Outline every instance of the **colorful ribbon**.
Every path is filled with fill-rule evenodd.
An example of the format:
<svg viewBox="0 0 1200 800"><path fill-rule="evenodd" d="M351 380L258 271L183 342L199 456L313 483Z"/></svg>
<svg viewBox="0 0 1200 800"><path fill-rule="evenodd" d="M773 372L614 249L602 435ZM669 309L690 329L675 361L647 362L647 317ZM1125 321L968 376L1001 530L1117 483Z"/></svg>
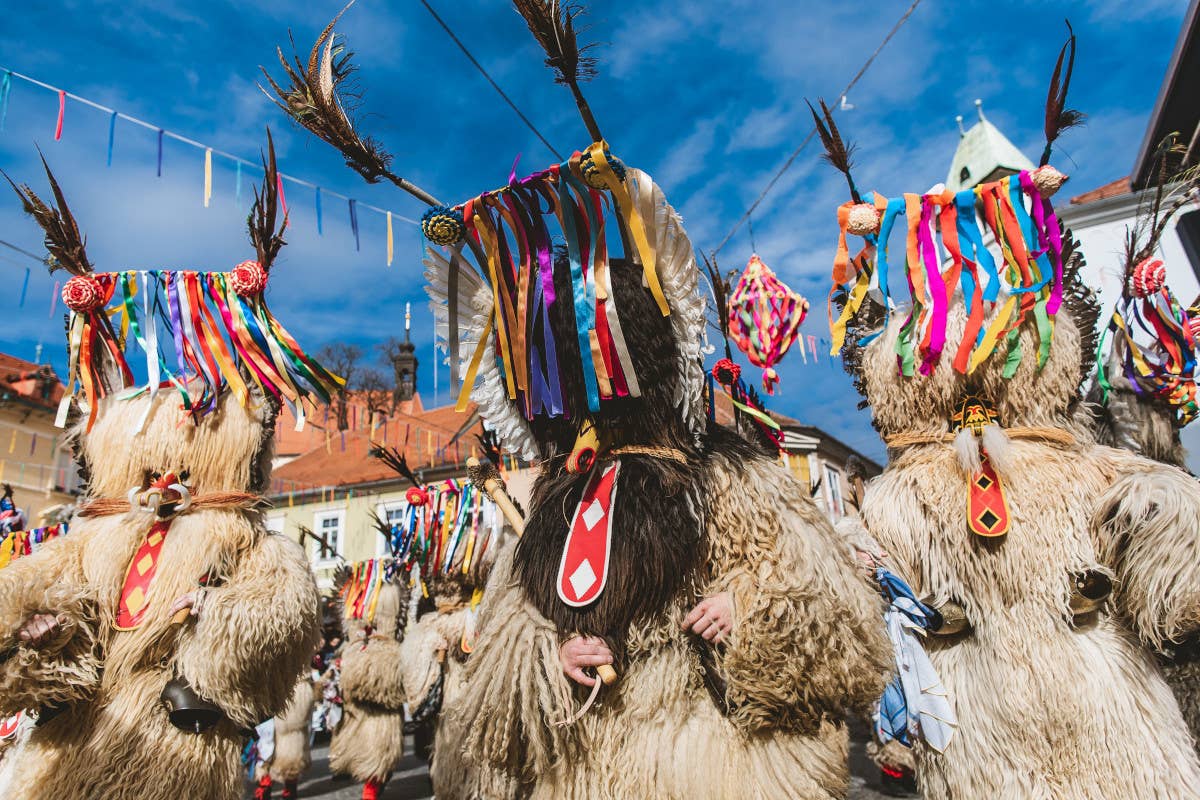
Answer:
<svg viewBox="0 0 1200 800"><path fill-rule="evenodd" d="M898 215L906 216L905 269L912 307L895 345L899 371L906 376L932 373L947 348L946 334L949 309L959 289L969 314L962 338L953 346L953 368L960 373L971 373L998 348L1005 354L1004 377L1012 377L1022 358L1018 331L1031 318L1038 334L1038 367L1045 365L1063 292L1062 246L1059 223L1050 202L1039 193L1027 171L956 193L909 194L886 201L875 195L875 205L881 212L880 231L864 237L866 246L851 260L845 238L850 203L838 208L839 236L833 271L833 293L841 286L847 293L847 301L836 322L830 314L833 353L841 351L847 324L857 311L870 287L878 287L884 303L892 307L888 283L889 243ZM1003 274L984 243L985 233L990 234L1003 256ZM989 311L995 311L990 326L983 325ZM1002 290L1007 296L998 310Z"/></svg>

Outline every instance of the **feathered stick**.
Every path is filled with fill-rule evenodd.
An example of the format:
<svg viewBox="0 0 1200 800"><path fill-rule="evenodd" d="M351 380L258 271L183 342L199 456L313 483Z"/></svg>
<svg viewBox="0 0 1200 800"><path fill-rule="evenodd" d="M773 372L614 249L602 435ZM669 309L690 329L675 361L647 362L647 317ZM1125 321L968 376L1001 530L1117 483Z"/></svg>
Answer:
<svg viewBox="0 0 1200 800"><path fill-rule="evenodd" d="M247 220L247 226L250 239L256 250L258 262L265 271L269 271L278 252L285 244L283 233L287 226L287 216L285 212L282 222L277 227L278 205L278 178L275 149L269 126L267 130L268 150L263 156L264 178L261 191L255 186L254 194L255 200Z"/></svg>
<svg viewBox="0 0 1200 800"><path fill-rule="evenodd" d="M94 270L86 254L86 238L81 235L79 228L69 208L64 195L44 156L39 149L39 154L55 199L56 207L47 204L26 184L18 185L4 172L0 171L21 199L23 210L34 218L44 232L44 245L50 255L46 262L51 272L63 268L73 275L86 275Z"/></svg>
<svg viewBox="0 0 1200 800"><path fill-rule="evenodd" d="M530 31L547 55L545 62L556 73L556 82L566 85L571 91L590 136L594 142L602 141L603 137L593 114L579 87L579 83L590 79L596 75L596 58L587 54L595 45L579 46L574 20L583 13L583 6L559 0L513 0L514 8L524 19Z"/></svg>
<svg viewBox="0 0 1200 800"><path fill-rule="evenodd" d="M355 1L351 0L323 30L311 50L306 66L296 54L290 63L280 47L276 52L289 84L286 89L275 81L265 67L260 67L275 96L260 86L267 95L297 123L341 152L347 164L371 184L384 178L428 205L439 206L443 204L425 190L392 172L389 168L393 158L373 137L360 137L346 109L353 111L352 96L341 92L356 68L351 62L353 54L347 50L334 32L335 25Z"/></svg>
<svg viewBox="0 0 1200 800"><path fill-rule="evenodd" d="M723 338L726 359L732 359L732 351L729 338L729 328L728 297L731 291L731 280L721 274L716 259L715 253L710 256L700 253L708 276L714 302L714 309L717 316L717 327Z"/></svg>
<svg viewBox="0 0 1200 800"><path fill-rule="evenodd" d="M1156 186L1147 206L1140 207L1136 223L1126 230L1124 246L1125 254L1125 292L1129 292L1129 282L1135 267L1152 256L1173 216L1185 206L1195 200L1200 187L1200 167L1193 167L1177 172L1172 172L1171 163L1185 152L1186 148L1180 144L1177 133L1169 133L1157 146L1154 156L1154 170L1156 174Z"/></svg>
<svg viewBox="0 0 1200 800"><path fill-rule="evenodd" d="M334 557L338 557L338 555L328 541L327 536L319 536L306 526L298 525L301 535L300 540L302 545L305 539L312 539L318 545L321 558L328 558L331 553Z"/></svg>
<svg viewBox="0 0 1200 800"><path fill-rule="evenodd" d="M806 100L814 121L818 135L821 140L825 150L823 158L845 176L854 202L860 204L862 200L853 180L851 173L855 148L854 144L847 144L842 138L830 110L820 97L819 102L824 118L818 114L810 102Z"/></svg>
<svg viewBox="0 0 1200 800"><path fill-rule="evenodd" d="M408 480L418 489L422 488L420 481L408 464L404 454L396 448L378 444L369 451L369 455L379 460L392 469L398 474Z"/></svg>
<svg viewBox="0 0 1200 800"><path fill-rule="evenodd" d="M1049 162L1053 144L1063 131L1083 124L1086 115L1077 110L1066 108L1066 100L1072 75L1075 56L1076 38L1069 20L1066 20L1069 37L1060 50L1050 82L1046 104L1044 129L1046 144L1038 166L1046 166ZM1066 63L1064 72L1064 58Z"/></svg>
<svg viewBox="0 0 1200 800"><path fill-rule="evenodd" d="M499 462L502 454L499 438L497 433L482 426L481 423L481 431L476 438L487 460L494 464Z"/></svg>

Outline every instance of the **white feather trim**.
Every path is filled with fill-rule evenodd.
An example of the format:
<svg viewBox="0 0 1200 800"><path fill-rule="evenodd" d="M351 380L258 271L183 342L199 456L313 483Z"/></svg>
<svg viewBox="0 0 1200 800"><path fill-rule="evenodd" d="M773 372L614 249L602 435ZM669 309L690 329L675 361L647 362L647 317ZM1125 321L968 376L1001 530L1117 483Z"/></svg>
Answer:
<svg viewBox="0 0 1200 800"><path fill-rule="evenodd" d="M489 335L479 368L477 381L471 392L471 399L478 404L480 415L496 433L504 448L528 461L537 460L540 454L528 424L515 404L509 401L504 380L494 355L494 332ZM458 302L460 335L460 358L459 373L465 381L467 368L492 309L493 299L491 290L474 271L465 256L459 260ZM450 261L440 253L429 247L424 261L427 292L435 319L435 334L441 342L449 341L449 285Z"/></svg>
<svg viewBox="0 0 1200 800"><path fill-rule="evenodd" d="M697 438L705 429L705 410L703 400L704 369L702 349L705 301L699 290L699 272L696 266L692 245L683 226L681 217L667 201L661 189L645 172L627 167L626 182L647 228L647 235L656 253L659 279L670 309L673 333L679 348L677 408Z"/></svg>

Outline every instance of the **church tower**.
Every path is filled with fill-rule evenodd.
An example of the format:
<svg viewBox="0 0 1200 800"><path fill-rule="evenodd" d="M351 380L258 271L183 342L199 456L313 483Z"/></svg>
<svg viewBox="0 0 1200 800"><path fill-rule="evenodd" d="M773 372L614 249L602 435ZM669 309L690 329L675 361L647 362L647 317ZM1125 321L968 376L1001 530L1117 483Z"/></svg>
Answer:
<svg viewBox="0 0 1200 800"><path fill-rule="evenodd" d="M983 114L982 101L977 99L975 103L979 120L970 130L963 130L961 116L957 117L960 133L960 138L945 185L951 192L957 192L1025 170L1034 170L1034 164L994 125Z"/></svg>
<svg viewBox="0 0 1200 800"><path fill-rule="evenodd" d="M395 376L395 388L393 392L393 406L414 400L417 390L417 374L418 360L415 354L415 347L410 340L411 316L411 305L406 302L405 317L405 338L391 358L393 364Z"/></svg>

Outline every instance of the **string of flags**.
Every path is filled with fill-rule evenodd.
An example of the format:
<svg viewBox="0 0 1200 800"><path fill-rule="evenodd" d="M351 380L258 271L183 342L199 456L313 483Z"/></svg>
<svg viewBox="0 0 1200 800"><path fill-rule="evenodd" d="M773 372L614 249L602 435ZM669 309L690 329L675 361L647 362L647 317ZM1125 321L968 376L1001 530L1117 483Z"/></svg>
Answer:
<svg viewBox="0 0 1200 800"><path fill-rule="evenodd" d="M21 531L6 532L0 535L0 569L8 566L13 560L34 554L47 542L67 534L69 527L65 524Z"/></svg>
<svg viewBox="0 0 1200 800"><path fill-rule="evenodd" d="M0 67L0 132L4 132L14 80L52 92L55 96L53 132L55 141L60 141L69 127L67 116L67 99L109 115L105 164L111 168L117 130L116 121L120 120L153 132L156 140L156 177L162 178L164 164L164 142L168 139L194 148L202 152L202 199L204 207L209 207L213 196L213 170L215 157L234 164L235 171L234 190L235 202L241 203L243 168L250 168L253 174L261 174L261 165L191 138L7 68ZM393 220L398 220L417 226L419 235L420 225L419 221L335 192L310 181L280 172L278 178L282 208L286 212L287 205L284 199L283 182L313 190L317 232L320 237L324 235L323 205L331 196L346 202L347 219L354 236L356 251L361 249L361 212L366 210L384 217L386 241L387 265L391 267L393 251Z"/></svg>

